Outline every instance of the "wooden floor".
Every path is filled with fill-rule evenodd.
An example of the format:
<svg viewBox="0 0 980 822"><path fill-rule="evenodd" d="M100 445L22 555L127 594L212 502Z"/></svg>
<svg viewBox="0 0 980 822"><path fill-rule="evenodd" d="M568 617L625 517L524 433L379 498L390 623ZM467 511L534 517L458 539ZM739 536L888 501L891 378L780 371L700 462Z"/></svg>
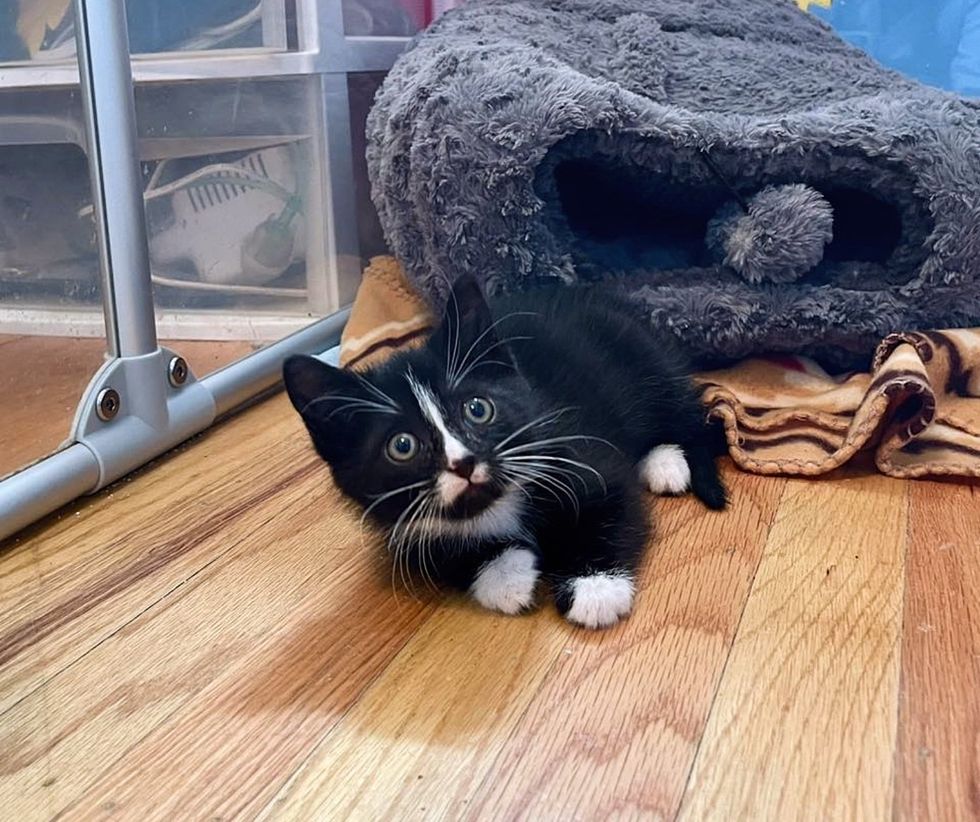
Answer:
<svg viewBox="0 0 980 822"><path fill-rule="evenodd" d="M85 388L105 359L106 343L104 339L72 337L0 335L0 478L57 450L68 437L77 405ZM168 346L186 358L196 376L203 376L255 350L255 344L241 341L162 341L162 345Z"/></svg>
<svg viewBox="0 0 980 822"><path fill-rule="evenodd" d="M0 552L0 806L3 819L459 819L908 820L978 818L980 799L980 489L953 484L905 483L870 475L823 481L786 481L727 472L734 504L728 514L711 514L689 499L659 500L653 506L660 534L644 569L636 611L628 622L604 634L573 630L548 607L528 617L508 618L481 612L466 602L394 596L375 541L360 534L356 515L342 503L283 398L275 397L115 487L29 532Z"/></svg>

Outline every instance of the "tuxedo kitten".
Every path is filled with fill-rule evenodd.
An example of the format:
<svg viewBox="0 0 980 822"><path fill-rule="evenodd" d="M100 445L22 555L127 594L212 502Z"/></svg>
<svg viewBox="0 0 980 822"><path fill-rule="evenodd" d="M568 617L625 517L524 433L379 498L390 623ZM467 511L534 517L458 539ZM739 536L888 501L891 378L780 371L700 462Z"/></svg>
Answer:
<svg viewBox="0 0 980 822"><path fill-rule="evenodd" d="M563 287L541 289L487 303L474 279L465 276L456 282L440 324L423 348L401 352L380 366L363 372L337 369L308 356L291 356L284 365L285 386L321 457L329 464L335 481L386 533L397 571L466 590L484 607L514 615L532 606L539 577L547 579L559 610L572 622L591 628L611 626L630 612L634 595L634 576L650 531L643 491L674 494L690 490L711 509L725 507L725 493L717 472L705 411L682 360L626 307L598 291Z"/></svg>

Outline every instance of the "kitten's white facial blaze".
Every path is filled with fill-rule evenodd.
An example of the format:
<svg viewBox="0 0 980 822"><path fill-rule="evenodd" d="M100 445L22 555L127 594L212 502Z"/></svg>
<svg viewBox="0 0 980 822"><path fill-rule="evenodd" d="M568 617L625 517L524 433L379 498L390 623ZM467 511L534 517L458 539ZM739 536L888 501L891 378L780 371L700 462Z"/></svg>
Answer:
<svg viewBox="0 0 980 822"><path fill-rule="evenodd" d="M470 450L449 430L442 413L431 389L418 382L410 373L406 378L423 414L440 435L443 445L446 464L451 466L471 456ZM443 470L437 478L436 485L440 500L445 507L450 507L471 484L486 483L490 479L489 468L483 461L475 466L469 480L448 470Z"/></svg>

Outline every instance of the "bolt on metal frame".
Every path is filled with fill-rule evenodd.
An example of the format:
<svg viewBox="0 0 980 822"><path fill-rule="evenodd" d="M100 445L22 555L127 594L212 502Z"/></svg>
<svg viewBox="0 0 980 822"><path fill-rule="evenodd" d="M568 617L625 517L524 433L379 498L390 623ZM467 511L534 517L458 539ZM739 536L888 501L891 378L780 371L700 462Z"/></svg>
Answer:
<svg viewBox="0 0 980 822"><path fill-rule="evenodd" d="M68 446L0 482L0 540L80 496L97 491L211 425L214 421L278 384L282 360L291 353L321 351L337 343L349 312L347 308L198 381L179 353L158 347L137 144L133 83L124 0L74 0L78 69L82 92L100 260L109 359L93 377L78 406ZM323 244L337 305L351 301L361 268L355 222L347 73L388 69L408 41L399 37L345 38L340 0L327 0L318 8L299 3L299 25L306 49L302 54L280 55L284 73L319 75L319 99L312 101L320 116L323 197L316 203L323 211ZM254 76L254 64L243 59L242 76ZM223 77L235 76L234 60L225 62Z"/></svg>

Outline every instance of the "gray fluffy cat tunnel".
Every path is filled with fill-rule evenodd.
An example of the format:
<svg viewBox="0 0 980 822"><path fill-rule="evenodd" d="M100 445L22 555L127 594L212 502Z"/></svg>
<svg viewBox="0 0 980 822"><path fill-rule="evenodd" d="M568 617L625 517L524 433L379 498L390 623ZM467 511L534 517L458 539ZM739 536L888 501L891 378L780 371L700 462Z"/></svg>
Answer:
<svg viewBox="0 0 980 822"><path fill-rule="evenodd" d="M464 271L477 275L491 292L520 289L537 280L599 281L630 296L653 324L669 330L706 365L768 350L810 353L835 366L865 362L882 336L900 329L980 325L980 103L931 89L883 68L786 0L551 0L476 0L446 15L417 39L388 76L369 119L368 161L376 207L390 245L415 283L439 306L449 282Z"/></svg>

